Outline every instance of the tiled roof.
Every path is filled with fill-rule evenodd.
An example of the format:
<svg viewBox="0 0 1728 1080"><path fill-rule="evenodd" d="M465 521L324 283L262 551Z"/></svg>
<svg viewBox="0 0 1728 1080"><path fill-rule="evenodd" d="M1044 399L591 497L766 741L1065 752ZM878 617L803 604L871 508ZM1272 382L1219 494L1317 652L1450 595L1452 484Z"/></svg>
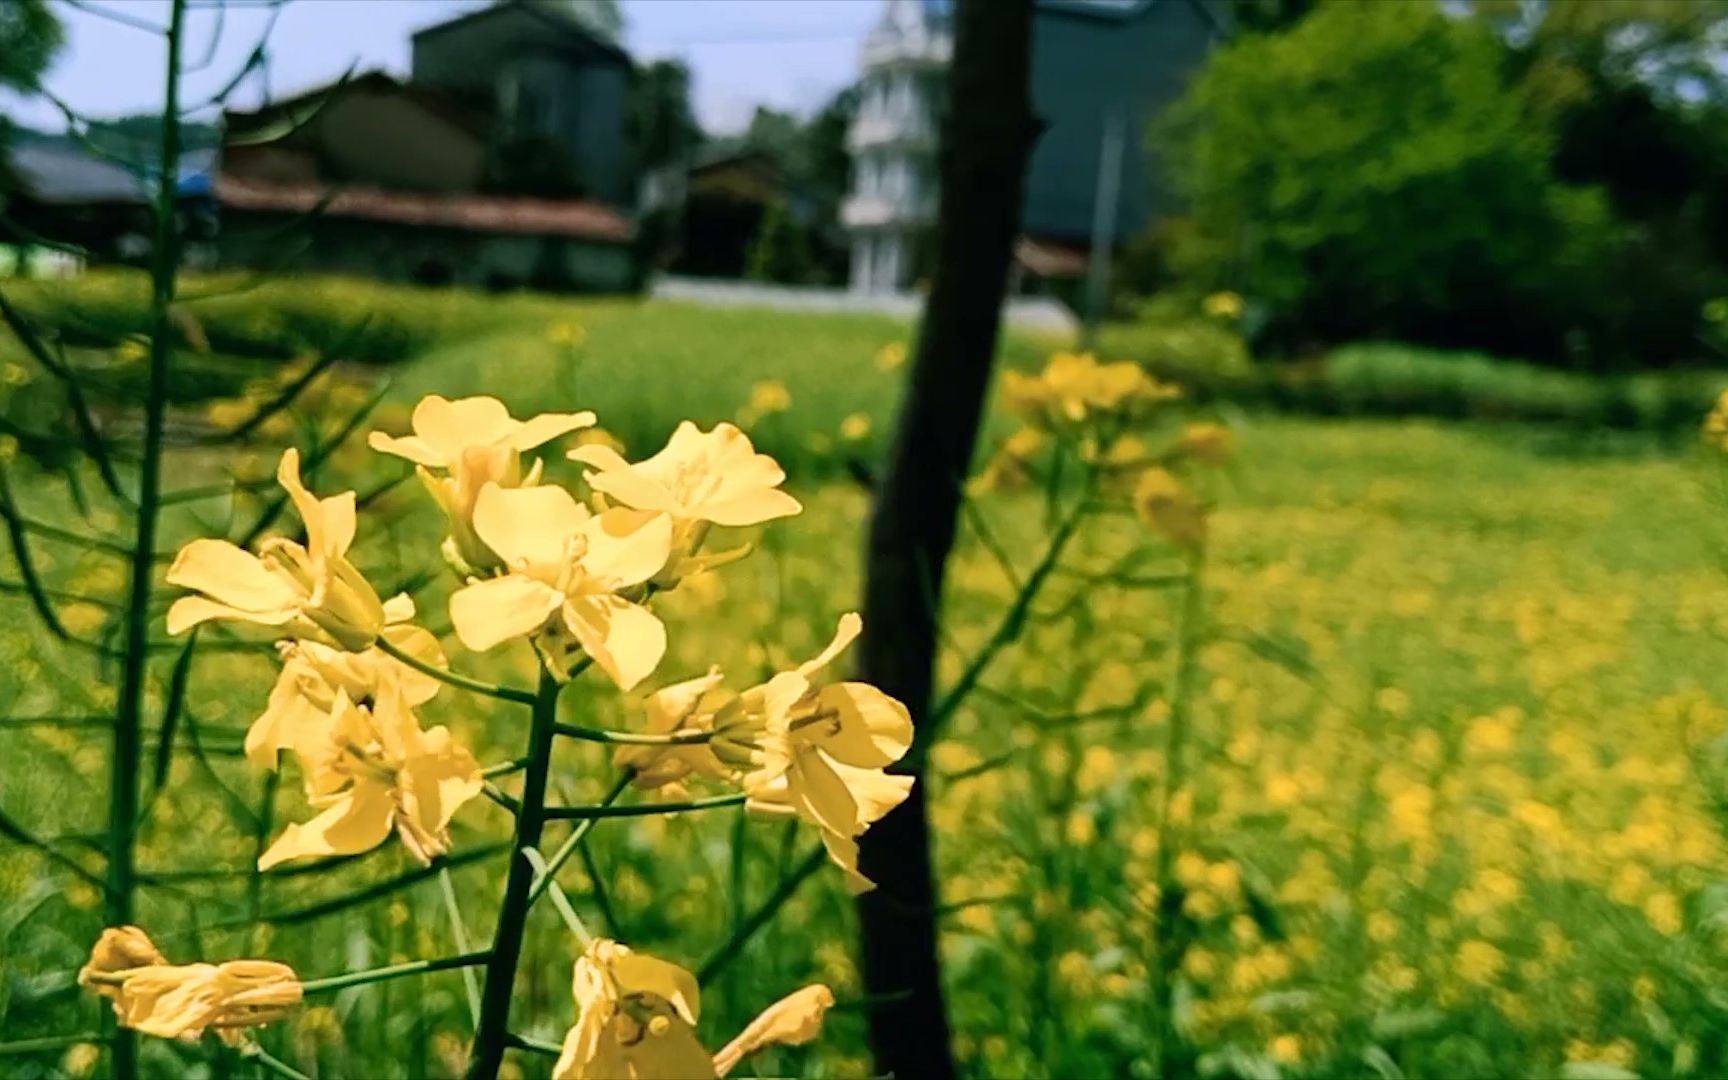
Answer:
<svg viewBox="0 0 1728 1080"><path fill-rule="evenodd" d="M632 239L634 231L629 221L615 209L591 200L538 198L475 194L434 194L363 187L330 187L307 183L273 183L221 173L215 183L218 202L223 209L308 213L322 206L323 216L361 219L415 226L451 228L477 232L535 236L561 236L600 242L623 243Z"/></svg>

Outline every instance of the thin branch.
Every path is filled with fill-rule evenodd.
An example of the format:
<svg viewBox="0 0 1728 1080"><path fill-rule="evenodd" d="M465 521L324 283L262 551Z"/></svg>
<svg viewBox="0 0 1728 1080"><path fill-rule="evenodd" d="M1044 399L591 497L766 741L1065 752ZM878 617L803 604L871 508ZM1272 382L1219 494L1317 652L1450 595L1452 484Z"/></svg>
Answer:
<svg viewBox="0 0 1728 1080"><path fill-rule="evenodd" d="M51 861L69 870L82 880L101 891L107 887L104 878L92 872L66 854L58 850L45 840L36 836L4 812L0 812L0 836L5 836L18 843L35 850Z"/></svg>
<svg viewBox="0 0 1728 1080"><path fill-rule="evenodd" d="M626 805L622 806L603 804L580 806L547 807L545 816L551 820L583 820L618 817L646 816L713 809L744 804L748 797L744 792L686 800Z"/></svg>
<svg viewBox="0 0 1728 1080"><path fill-rule="evenodd" d="M128 14L100 7L86 0L61 0L68 6L98 18L159 36L166 36L169 30L160 24Z"/></svg>
<svg viewBox="0 0 1728 1080"><path fill-rule="evenodd" d="M447 866L441 866L437 874L442 898L451 926L452 935L458 949L465 953L471 952L471 944L455 891L453 879ZM477 1025L479 1021L480 1003L480 986L477 974L471 967L464 967L463 976L472 1022Z"/></svg>
<svg viewBox="0 0 1728 1080"><path fill-rule="evenodd" d="M738 956L749 942L794 894L802 883L816 872L827 860L824 846L818 845L808 851L803 859L783 877L775 889L747 918L743 920L726 941L702 963L697 972L698 984L706 986Z"/></svg>
<svg viewBox="0 0 1728 1080"><path fill-rule="evenodd" d="M430 663L403 650L384 637L379 637L375 643L380 650L400 662L423 674L467 691L520 704L532 705L536 699L533 692L491 683L465 676Z"/></svg>
<svg viewBox="0 0 1728 1080"><path fill-rule="evenodd" d="M537 875L530 888L528 902L530 908L544 891L563 865L584 841L597 818L591 817L579 822ZM628 786L633 774L633 770L625 770L616 780L599 805L611 806Z"/></svg>
<svg viewBox="0 0 1728 1080"><path fill-rule="evenodd" d="M407 976L430 973L445 970L483 965L491 957L488 949L440 959L413 961L374 969L300 982L302 993L310 994L334 991Z"/></svg>
<svg viewBox="0 0 1728 1080"><path fill-rule="evenodd" d="M715 734L711 731L691 729L664 734L626 732L595 728L560 722L554 728L557 734L590 742L630 745L661 746L675 746L704 744L710 742Z"/></svg>
<svg viewBox="0 0 1728 1080"><path fill-rule="evenodd" d="M258 921L274 925L291 925L315 920L370 901L436 875L445 868L454 868L476 862L507 849L508 844L494 844L445 856L431 865L413 869L347 894L298 908L263 914ZM248 920L238 920L236 925Z"/></svg>
<svg viewBox="0 0 1728 1080"><path fill-rule="evenodd" d="M32 357L62 385L86 454L95 462L105 487L124 504L132 506L132 500L121 484L107 445L96 425L81 385L69 366L53 353L24 315L0 292L0 316Z"/></svg>

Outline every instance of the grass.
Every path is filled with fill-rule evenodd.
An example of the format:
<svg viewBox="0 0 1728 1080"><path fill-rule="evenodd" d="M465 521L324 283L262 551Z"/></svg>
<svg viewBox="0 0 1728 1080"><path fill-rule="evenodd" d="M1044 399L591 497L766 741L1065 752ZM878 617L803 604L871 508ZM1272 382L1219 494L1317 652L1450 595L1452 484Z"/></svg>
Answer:
<svg viewBox="0 0 1728 1080"><path fill-rule="evenodd" d="M1245 414L1238 462L1219 479L1206 590L1211 620L1193 710L1197 773L1181 804L1196 841L1176 864L1195 938L1183 961L1180 1022L1204 1069L1217 1076L1710 1076L1728 1059L1722 822L1715 810L1728 705L1719 463L1633 439L1583 441L1539 427L1361 420L1348 423ZM1092 629L1041 622L961 714L933 762L949 992L962 1068L973 1077L1134 1075L1144 1057L1159 824L1149 816L1169 709L1171 597L1062 580L1049 606L1078 598ZM856 600L865 493L824 466L810 443L859 410L881 423L896 388L872 358L905 328L879 320L507 298L520 324L430 345L393 373L391 394L499 392L520 409L590 404L642 454L686 411L706 421L736 412L761 378L785 382L793 408L755 420L759 440L805 462L792 483L806 514L761 533L753 558L664 598L672 645L656 683L722 665L741 682L813 653ZM724 811L600 822L564 880L585 920L635 945L696 966L800 857L810 837ZM393 844L335 873L269 879L262 906L278 918L255 934L213 926L242 907L244 879L186 880L152 891L141 915L173 958L273 955L311 976L453 951L435 878L361 906L326 914L318 904L410 866ZM208 765L191 753L188 729L146 834L145 866L197 872L246 864L254 841L233 820L258 803L264 780L229 753L274 676L267 651L209 653L192 672L191 712ZM761 1075L867 1073L849 904L834 873L822 871L704 995L704 1033L718 1045L766 1002L813 978L830 981L843 1003L819 1046L763 1057ZM321 998L263 1035L270 1052L320 1076L443 1076L458 1069L469 1027L459 974L446 972ZM100 925L96 893L22 847L0 848L0 1023L11 1040L96 1029L101 1009L70 983ZM0 807L37 833L74 838L100 824L106 746L99 728L0 729ZM37 632L21 599L0 594L4 716L100 711L112 698L102 666ZM359 558L374 581L397 582L425 563L440 527L426 497L409 485L363 517ZM515 1009L540 1021L524 1033L556 1042L569 1022L570 938L551 911L536 911ZM969 539L951 576L949 679L1010 598L998 566ZM426 709L492 763L520 753L524 717L445 694ZM1037 507L1011 493L980 502L1022 571L1037 553ZM561 799L593 802L610 779L600 747L564 747L552 783ZM102 600L121 588L112 559L57 549L49 572L55 584ZM472 935L486 934L504 872L495 858L453 870ZM595 685L576 695L569 720L624 728L640 722L630 703ZM397 467L357 448L328 462L318 488L364 487ZM456 822L458 850L478 850L505 834L505 814L477 801ZM58 479L42 473L20 486L37 514L84 527ZM534 662L525 649L476 658L449 644L461 669L526 683ZM588 329L576 371L545 339L553 308ZM81 1059L58 1050L5 1059L22 1078L75 1070ZM1112 519L1088 534L1074 566L1109 556L1134 526ZM1051 719L1128 701L1151 685L1151 704L1084 725ZM151 1040L148 1067L178 1076L198 1055ZM99 634L106 611L73 604L67 622ZM169 540L225 527L209 507L204 522L179 519ZM425 621L440 624L446 582L419 596ZM314 419L364 394L352 388L319 399ZM302 811L290 770L276 821ZM517 1057L526 1076L544 1075L547 1059Z"/></svg>

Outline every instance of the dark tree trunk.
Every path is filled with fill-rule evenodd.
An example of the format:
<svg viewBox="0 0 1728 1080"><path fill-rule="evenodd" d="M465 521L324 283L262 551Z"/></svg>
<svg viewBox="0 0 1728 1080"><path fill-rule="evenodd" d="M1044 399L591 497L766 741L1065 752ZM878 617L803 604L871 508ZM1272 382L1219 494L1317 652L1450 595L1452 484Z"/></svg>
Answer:
<svg viewBox="0 0 1728 1080"><path fill-rule="evenodd" d="M1031 0L961 0L958 7L942 146L935 271L892 454L880 485L868 536L861 676L905 702L918 722L930 713L939 613L936 609L994 360L1013 244L1018 233L1025 167L1036 132L1029 97ZM877 1069L905 1080L946 1080L954 1075L938 957L937 906L924 786L919 783L905 803L871 828L862 841L862 868L880 887L859 899L865 984L872 998L871 1039ZM932 731L920 724L918 742L903 765L919 771Z"/></svg>

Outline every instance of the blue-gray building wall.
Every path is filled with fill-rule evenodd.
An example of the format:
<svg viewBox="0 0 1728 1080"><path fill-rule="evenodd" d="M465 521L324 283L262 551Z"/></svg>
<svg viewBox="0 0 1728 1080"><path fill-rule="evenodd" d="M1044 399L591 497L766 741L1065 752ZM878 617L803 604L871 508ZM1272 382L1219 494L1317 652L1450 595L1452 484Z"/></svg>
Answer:
<svg viewBox="0 0 1728 1080"><path fill-rule="evenodd" d="M1148 123L1179 98L1221 34L1222 24L1211 0L1145 0L1093 7L1068 0L1042 0L1035 9L1032 66L1034 111L1046 125L1034 151L1027 183L1023 227L1028 234L1085 242L1091 235L1105 132L1109 118L1119 113L1124 117L1121 185L1115 239L1119 241L1140 232L1170 204L1147 145Z"/></svg>

